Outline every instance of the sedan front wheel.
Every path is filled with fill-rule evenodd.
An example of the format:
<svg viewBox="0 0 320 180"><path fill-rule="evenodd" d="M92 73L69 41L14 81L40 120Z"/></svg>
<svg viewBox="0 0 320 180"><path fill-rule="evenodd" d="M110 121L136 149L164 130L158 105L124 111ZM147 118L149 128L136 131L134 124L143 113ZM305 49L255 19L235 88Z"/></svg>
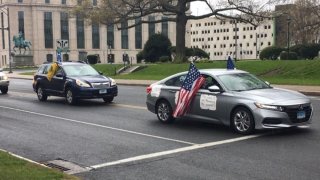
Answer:
<svg viewBox="0 0 320 180"><path fill-rule="evenodd" d="M253 133L255 126L254 119L251 112L246 108L242 107L238 107L240 108L235 109L231 117L231 125L234 131L238 132L237 133L245 135Z"/></svg>

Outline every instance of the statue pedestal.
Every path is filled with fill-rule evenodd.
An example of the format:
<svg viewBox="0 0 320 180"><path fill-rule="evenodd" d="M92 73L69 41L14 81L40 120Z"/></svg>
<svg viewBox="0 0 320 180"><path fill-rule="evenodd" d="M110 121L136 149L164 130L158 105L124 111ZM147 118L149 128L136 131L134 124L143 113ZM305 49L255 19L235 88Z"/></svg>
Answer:
<svg viewBox="0 0 320 180"><path fill-rule="evenodd" d="M14 67L29 66L34 66L33 55L29 54L31 55L25 54L15 54L17 55L13 56L13 61L12 66Z"/></svg>

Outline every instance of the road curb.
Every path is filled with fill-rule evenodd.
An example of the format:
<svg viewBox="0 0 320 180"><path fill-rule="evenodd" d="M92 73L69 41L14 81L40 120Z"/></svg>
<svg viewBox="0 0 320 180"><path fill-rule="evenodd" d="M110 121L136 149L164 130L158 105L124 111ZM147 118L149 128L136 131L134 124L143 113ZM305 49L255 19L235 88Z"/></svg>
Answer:
<svg viewBox="0 0 320 180"><path fill-rule="evenodd" d="M131 80L119 79L115 79L118 85L135 86L140 86L145 87L157 81L149 80ZM287 87L280 87L280 88L292 90L297 91L303 94L310 96L320 96L320 91L304 90L303 91L303 86L302 86L298 89ZM16 75L11 76L9 73L8 76L11 79L18 79L33 80L33 78L32 77L22 76L23 75L15 76Z"/></svg>

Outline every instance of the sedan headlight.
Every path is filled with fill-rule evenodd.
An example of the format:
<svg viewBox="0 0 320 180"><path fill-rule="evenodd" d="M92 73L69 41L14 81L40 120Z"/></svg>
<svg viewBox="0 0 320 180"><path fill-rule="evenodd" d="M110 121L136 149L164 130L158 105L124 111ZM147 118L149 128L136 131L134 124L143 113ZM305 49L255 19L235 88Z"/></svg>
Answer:
<svg viewBox="0 0 320 180"><path fill-rule="evenodd" d="M8 78L5 74L3 77L3 80L8 80Z"/></svg>
<svg viewBox="0 0 320 180"><path fill-rule="evenodd" d="M270 105L258 103L255 103L256 107L263 109L273 110L278 111L284 111L284 108L282 106Z"/></svg>
<svg viewBox="0 0 320 180"><path fill-rule="evenodd" d="M81 87L91 87L89 84L78 79L76 79L76 84Z"/></svg>
<svg viewBox="0 0 320 180"><path fill-rule="evenodd" d="M116 81L114 79L110 78L109 78L111 81L111 86L115 86L116 85Z"/></svg>

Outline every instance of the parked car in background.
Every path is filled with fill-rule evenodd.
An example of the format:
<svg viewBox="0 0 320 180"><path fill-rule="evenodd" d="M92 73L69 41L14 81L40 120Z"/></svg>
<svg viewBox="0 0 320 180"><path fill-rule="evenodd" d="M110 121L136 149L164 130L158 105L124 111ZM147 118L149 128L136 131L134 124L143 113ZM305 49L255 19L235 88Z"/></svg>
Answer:
<svg viewBox="0 0 320 180"><path fill-rule="evenodd" d="M310 99L301 93L289 90L271 87L268 83L247 72L239 70L213 69L207 69L199 71L206 79L204 84L199 90L191 103L189 111L183 118L189 118L214 122L223 124L232 127L233 130L241 134L250 134L256 129L279 128L292 127L304 125L311 123L313 111ZM181 86L188 72L183 72L171 76L157 82L147 87L147 100L146 102L148 110L156 114L159 120L164 123L169 123L174 121L172 113L176 106L178 94Z"/></svg>
<svg viewBox="0 0 320 180"><path fill-rule="evenodd" d="M0 89L2 94L7 94L8 90L9 82L7 75L3 72L3 69L0 69Z"/></svg>
<svg viewBox="0 0 320 180"><path fill-rule="evenodd" d="M46 101L49 96L56 96L65 97L67 104L76 104L78 99L85 99L100 98L107 102L112 102L114 98L118 93L118 89L116 83L112 78L104 76L89 65L85 63L79 62L63 62L59 63L57 73L52 77L51 81L48 80L47 75L52 63L45 64L41 65L35 74L33 80L33 88L36 93L39 100L42 101Z"/></svg>

